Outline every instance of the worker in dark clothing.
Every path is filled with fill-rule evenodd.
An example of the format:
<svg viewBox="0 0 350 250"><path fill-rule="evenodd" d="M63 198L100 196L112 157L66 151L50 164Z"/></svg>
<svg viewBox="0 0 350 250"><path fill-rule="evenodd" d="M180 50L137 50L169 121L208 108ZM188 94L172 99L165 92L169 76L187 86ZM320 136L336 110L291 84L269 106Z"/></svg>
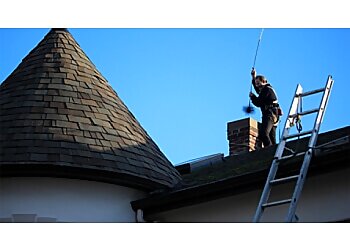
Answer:
<svg viewBox="0 0 350 250"><path fill-rule="evenodd" d="M261 75L256 76L256 72L254 67L251 72L252 79L252 83L255 90L258 94L257 96L250 91L249 96L251 98L252 102L255 106L260 107L262 114L262 121L259 127L259 133L258 137L262 142L265 148L266 147L276 144L276 129L279 119L279 105L277 100L277 96L271 85L267 81L265 77Z"/></svg>

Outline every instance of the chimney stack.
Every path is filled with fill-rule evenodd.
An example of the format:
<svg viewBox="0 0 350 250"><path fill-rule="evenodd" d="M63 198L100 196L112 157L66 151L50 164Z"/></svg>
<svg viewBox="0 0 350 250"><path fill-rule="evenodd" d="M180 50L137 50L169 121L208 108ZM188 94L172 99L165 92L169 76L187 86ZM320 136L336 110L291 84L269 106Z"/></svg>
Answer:
<svg viewBox="0 0 350 250"><path fill-rule="evenodd" d="M237 121L229 122L227 125L227 138L229 141L229 156L234 155L246 153L261 148L261 143L259 139L257 139L258 133L258 122L251 118L246 118Z"/></svg>

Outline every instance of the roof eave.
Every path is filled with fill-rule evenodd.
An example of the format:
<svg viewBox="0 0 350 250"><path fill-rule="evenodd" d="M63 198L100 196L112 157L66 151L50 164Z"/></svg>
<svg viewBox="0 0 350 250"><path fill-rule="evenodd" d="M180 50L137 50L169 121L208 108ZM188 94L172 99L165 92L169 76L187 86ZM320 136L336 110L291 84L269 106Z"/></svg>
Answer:
<svg viewBox="0 0 350 250"><path fill-rule="evenodd" d="M41 177L64 178L85 180L101 182L133 188L147 192L150 192L154 190L167 189L168 187L157 182L126 173L119 173L115 171L102 170L97 168L96 169L84 167L69 166L58 164L59 165L51 164L28 164L25 163L21 164L0 164L0 177Z"/></svg>
<svg viewBox="0 0 350 250"><path fill-rule="evenodd" d="M134 210L142 209L146 215L156 213L205 202L217 199L262 188L265 183L269 168L265 168L260 170L240 175L209 183L172 191L167 193L158 194L147 198L138 200L131 202L131 205ZM350 148L350 144L348 142L346 145L331 152L324 152L313 157L308 174L308 177L335 171L346 168L349 168L348 164L350 157L348 153ZM297 166L301 164L303 158L299 157L299 158L284 165L282 169L291 169L288 173L289 175L296 174L298 170ZM282 175L287 173L286 172L281 172Z"/></svg>

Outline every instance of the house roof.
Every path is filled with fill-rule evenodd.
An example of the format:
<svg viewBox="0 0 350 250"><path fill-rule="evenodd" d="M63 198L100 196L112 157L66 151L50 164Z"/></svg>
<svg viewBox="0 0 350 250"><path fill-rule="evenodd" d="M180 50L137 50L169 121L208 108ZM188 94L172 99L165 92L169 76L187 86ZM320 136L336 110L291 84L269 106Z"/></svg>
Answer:
<svg viewBox="0 0 350 250"><path fill-rule="evenodd" d="M0 139L0 159L2 176L59 176L83 178L121 184L149 190L172 187L181 180L181 176L136 119L106 80L96 68L83 51L67 29L51 29L43 39L22 61L17 67L0 86Z"/></svg>
<svg viewBox="0 0 350 250"><path fill-rule="evenodd" d="M165 192L155 193L149 197L131 202L132 207L135 211L138 209L143 209L145 215L200 203L225 197L257 189L262 189L267 177L268 173L277 145L243 154L225 157L222 162L191 172L187 170L188 173L183 175L183 179L180 185L173 189ZM309 178L311 176L325 173L329 171L336 171L345 167L349 167L350 155L349 153L350 147L349 137L350 133L350 126L349 126L318 135L318 146L312 159L308 173ZM298 156L280 163L279 173L278 178L298 174L303 157ZM288 142L285 146L298 152L306 151L309 137ZM284 155L288 153L286 149Z"/></svg>

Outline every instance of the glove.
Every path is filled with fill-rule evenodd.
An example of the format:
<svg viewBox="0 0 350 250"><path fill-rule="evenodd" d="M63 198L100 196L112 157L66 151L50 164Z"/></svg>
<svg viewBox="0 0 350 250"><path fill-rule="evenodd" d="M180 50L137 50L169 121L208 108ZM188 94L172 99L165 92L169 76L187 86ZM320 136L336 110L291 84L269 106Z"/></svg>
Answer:
<svg viewBox="0 0 350 250"><path fill-rule="evenodd" d="M252 68L251 75L254 80L256 77L256 72L254 68Z"/></svg>

